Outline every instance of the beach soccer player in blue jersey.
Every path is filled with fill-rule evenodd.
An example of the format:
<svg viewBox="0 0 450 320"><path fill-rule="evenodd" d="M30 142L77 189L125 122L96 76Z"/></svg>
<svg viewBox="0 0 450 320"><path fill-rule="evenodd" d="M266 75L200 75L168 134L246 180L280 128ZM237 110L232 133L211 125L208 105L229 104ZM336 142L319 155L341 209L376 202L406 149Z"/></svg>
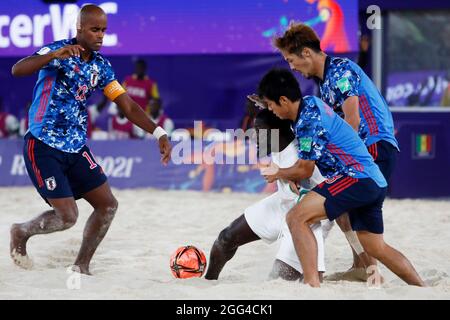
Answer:
<svg viewBox="0 0 450 320"><path fill-rule="evenodd" d="M327 218L331 221L348 212L351 225L364 249L368 254L382 262L389 269L410 285L425 286L412 265L404 255L384 242L382 208L387 187L386 180L361 139L353 128L319 98L310 96L302 97L299 85L292 73L284 69L274 69L265 75L259 85L258 94L265 102L270 110L280 118L292 120L298 142L299 160L291 168L278 168L274 163L262 173L269 183L279 179L298 181L310 177L316 165L327 180L314 188L297 204L289 212L286 218L298 256L303 267L304 282L314 287L320 286L319 277L317 270L317 244L309 226L314 223Z"/></svg>
<svg viewBox="0 0 450 320"><path fill-rule="evenodd" d="M386 102L374 84L361 68L354 62L346 58L328 56L321 50L320 39L312 28L300 23L292 23L283 35L274 39L274 44L289 64L292 70L299 72L305 77L315 79L319 87L321 100L325 102L358 132L385 178L388 182L394 168L399 147L394 135L394 127L392 115ZM354 258L354 268L339 275L336 279L366 278L362 263L359 257L359 253L353 250ZM347 214L336 220L345 233L350 228ZM376 260L372 259L370 264L376 264Z"/></svg>
<svg viewBox="0 0 450 320"><path fill-rule="evenodd" d="M316 168L310 178L298 184L280 179L277 182L277 191L246 208L243 214L238 217L227 227L220 232L211 249L207 272L205 276L206 280L217 280L224 266L235 254L240 246L262 239L265 243L272 243L280 239L280 243L269 278L274 279L279 278L290 281L299 280L302 276L302 268L298 259L285 218L287 213L310 189L325 180ZM272 160L277 166L289 168L298 161L297 141L291 127L290 121L280 119L266 108L256 114L254 125L257 144L258 157L263 159L270 155ZM325 270L324 239L321 223L311 226L318 245L318 271L321 275Z"/></svg>
<svg viewBox="0 0 450 320"><path fill-rule="evenodd" d="M51 233L64 230L73 226L77 220L78 210L75 200L83 198L92 205L94 211L87 221L80 250L74 264L74 270L90 275L89 267L92 256L108 230L118 207L118 203L112 193L105 174L86 145L87 119L86 99L98 88L111 100L115 102L126 117L136 125L158 138L162 164L166 164L170 161L171 146L166 134L162 128L156 126L120 85L108 60L99 53L107 25L107 16L99 6L87 5L80 10L78 17L76 38L54 42L43 47L33 55L19 61L12 67L12 75L17 76L27 76L39 71L38 79L34 90L33 101L29 113L29 129L25 137L24 158L29 176L39 193L52 208L29 222L14 224L11 229L10 253L14 263L28 269L32 264L27 254L26 245L28 239L34 235Z"/></svg>

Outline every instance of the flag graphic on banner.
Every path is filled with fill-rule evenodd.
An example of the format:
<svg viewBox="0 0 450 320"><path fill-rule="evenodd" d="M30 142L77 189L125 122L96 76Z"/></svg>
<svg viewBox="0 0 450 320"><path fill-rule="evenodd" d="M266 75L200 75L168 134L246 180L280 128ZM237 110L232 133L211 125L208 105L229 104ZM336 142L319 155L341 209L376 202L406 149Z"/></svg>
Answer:
<svg viewBox="0 0 450 320"><path fill-rule="evenodd" d="M415 143L414 154L416 158L433 158L434 156L434 139L435 139L434 135L428 134L415 134L415 139L414 137Z"/></svg>

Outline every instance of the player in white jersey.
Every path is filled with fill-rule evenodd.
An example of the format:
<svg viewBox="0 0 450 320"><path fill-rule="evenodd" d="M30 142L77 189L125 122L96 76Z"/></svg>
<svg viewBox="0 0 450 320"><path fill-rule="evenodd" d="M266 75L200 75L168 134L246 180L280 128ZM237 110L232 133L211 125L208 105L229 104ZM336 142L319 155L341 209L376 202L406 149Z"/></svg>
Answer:
<svg viewBox="0 0 450 320"><path fill-rule="evenodd" d="M208 268L205 278L209 280L216 280L225 264L233 257L239 246L261 239L268 243L274 242L280 238L280 246L276 256L270 278L281 278L287 280L296 280L301 278L302 270L286 221L286 213L312 188L324 180L317 168L310 179L301 181L301 187L289 181L277 180L278 191L247 208L242 215L232 222L228 227L221 231L211 250ZM255 128L257 133L258 151L258 156L262 157L271 154L273 162L282 167L289 167L298 161L297 150L297 142L289 121L281 120L268 110L261 110L255 120ZM325 271L323 238L321 223L315 223L311 228L316 238L318 246L318 271L321 273ZM278 129L279 139L271 139L272 129ZM271 145L270 141L279 142L278 145Z"/></svg>

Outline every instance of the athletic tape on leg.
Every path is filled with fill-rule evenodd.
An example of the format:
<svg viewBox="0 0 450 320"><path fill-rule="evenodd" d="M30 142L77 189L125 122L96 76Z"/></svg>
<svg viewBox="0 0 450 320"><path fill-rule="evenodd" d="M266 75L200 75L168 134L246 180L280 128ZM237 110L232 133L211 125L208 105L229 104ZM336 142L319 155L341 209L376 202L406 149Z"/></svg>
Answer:
<svg viewBox="0 0 450 320"><path fill-rule="evenodd" d="M351 246L357 254L358 255L359 255L364 252L364 250L356 234L357 233L353 231L349 231L344 233L347 239Z"/></svg>

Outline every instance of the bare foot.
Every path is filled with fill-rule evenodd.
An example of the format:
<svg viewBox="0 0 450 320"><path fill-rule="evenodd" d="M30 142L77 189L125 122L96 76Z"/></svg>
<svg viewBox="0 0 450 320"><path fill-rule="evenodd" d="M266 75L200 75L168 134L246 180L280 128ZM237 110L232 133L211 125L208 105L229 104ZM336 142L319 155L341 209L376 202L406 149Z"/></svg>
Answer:
<svg viewBox="0 0 450 320"><path fill-rule="evenodd" d="M89 266L81 264L75 264L72 266L72 270L79 273L87 275L92 275L89 270Z"/></svg>
<svg viewBox="0 0 450 320"><path fill-rule="evenodd" d="M330 281L340 281L344 280L347 281L362 282L366 282L368 278L365 268L353 268L352 266L352 268L344 272L337 272L328 276L325 277L325 280Z"/></svg>
<svg viewBox="0 0 450 320"><path fill-rule="evenodd" d="M26 250L26 243L28 239L24 231L20 228L20 224L12 224L10 231L10 255L16 265L25 269L31 269L32 265L33 265L32 260L28 256Z"/></svg>

